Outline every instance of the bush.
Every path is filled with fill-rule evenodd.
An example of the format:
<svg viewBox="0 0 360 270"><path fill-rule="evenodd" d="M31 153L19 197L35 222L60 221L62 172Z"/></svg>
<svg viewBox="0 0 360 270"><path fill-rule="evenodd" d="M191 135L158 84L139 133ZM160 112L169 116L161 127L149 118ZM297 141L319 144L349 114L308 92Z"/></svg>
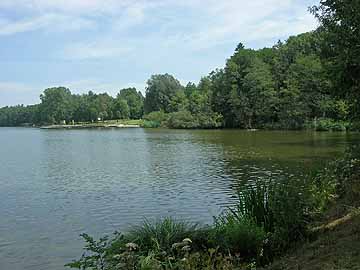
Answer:
<svg viewBox="0 0 360 270"><path fill-rule="evenodd" d="M141 127L146 128L156 128L160 127L161 123L157 121L152 121L144 120L143 122L142 120Z"/></svg>
<svg viewBox="0 0 360 270"><path fill-rule="evenodd" d="M144 125L147 125L151 127L156 127L165 126L168 119L168 114L162 111L154 111L156 112L152 112L144 116Z"/></svg>
<svg viewBox="0 0 360 270"><path fill-rule="evenodd" d="M199 127L200 128L208 129L213 128L219 128L223 126L223 117L222 115L218 113L213 112L211 113L206 113L208 114L200 113L196 115L196 116Z"/></svg>
<svg viewBox="0 0 360 270"><path fill-rule="evenodd" d="M215 219L215 223L213 231L212 241L218 245L223 251L227 251L233 254L241 254L243 259L252 260L253 258L257 258L261 256L264 241L266 237L266 234L263 228L258 226L253 220L244 217L239 219L232 214L232 212L228 212Z"/></svg>
<svg viewBox="0 0 360 270"><path fill-rule="evenodd" d="M297 180L289 180L286 184L272 181L258 182L253 186L251 186L238 194L238 203L231 211L232 215L239 221L245 220L253 220L258 227L263 228L268 235L269 242L264 248L264 255L267 260L271 260L273 256L277 255L290 246L292 242L301 239L306 235L307 229L307 225L309 221L309 212L308 193L302 185Z"/></svg>
<svg viewBox="0 0 360 270"><path fill-rule="evenodd" d="M141 127L149 128L166 127L178 129L188 129L205 128L203 129L212 128L220 128L223 124L223 118L221 114L211 112L209 113L203 113L193 114L186 110L170 113L165 113L162 111L152 112L145 116Z"/></svg>
<svg viewBox="0 0 360 270"><path fill-rule="evenodd" d="M132 229L125 236L126 242L133 242L139 245L140 249L143 250L168 251L171 250L173 244L181 241L186 238L192 238L192 236L196 231L198 225L182 221L178 221L174 219L170 218L165 218L165 219L153 222L146 220L140 226L136 226Z"/></svg>
<svg viewBox="0 0 360 270"><path fill-rule="evenodd" d="M321 118L316 121L317 122L312 122L311 125L311 127L317 131L346 131L349 127L349 123L345 121L331 119L329 118Z"/></svg>
<svg viewBox="0 0 360 270"><path fill-rule="evenodd" d="M72 268L95 270L115 270L119 269L130 270L155 270L159 269L178 270L182 270L186 269L191 270L227 270L234 269L233 265L238 262L233 258L223 254L218 248L207 248L206 244L209 238L210 233L210 229L202 229L193 224L168 218L152 223L146 221L140 226L123 235L116 232L114 240L104 237L97 241L85 234L83 236L86 242L84 255L77 261L65 265Z"/></svg>
<svg viewBox="0 0 360 270"><path fill-rule="evenodd" d="M316 173L311 177L310 186L313 216L321 215L335 204L342 206L350 205L354 207L360 207L360 145L353 145L347 149L343 157L337 159L331 162L322 170Z"/></svg>
<svg viewBox="0 0 360 270"><path fill-rule="evenodd" d="M170 114L168 121L168 127L172 128L185 129L190 129L199 128L203 129L214 128L220 128L223 124L223 118L221 114L215 113L204 113L192 114L188 111L181 111L175 112Z"/></svg>
<svg viewBox="0 0 360 270"><path fill-rule="evenodd" d="M198 128L199 126L199 124L196 118L188 111L178 111L180 112L175 112L170 114L167 125L169 126L167 127L174 128L185 129Z"/></svg>

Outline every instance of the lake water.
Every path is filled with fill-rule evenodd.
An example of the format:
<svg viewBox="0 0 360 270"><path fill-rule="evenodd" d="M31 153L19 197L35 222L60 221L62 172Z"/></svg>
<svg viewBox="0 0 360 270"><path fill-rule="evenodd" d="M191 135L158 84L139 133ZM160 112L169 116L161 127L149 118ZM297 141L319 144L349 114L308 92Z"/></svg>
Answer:
<svg viewBox="0 0 360 270"><path fill-rule="evenodd" d="M169 216L210 224L213 217L232 202L237 189L253 179L272 176L276 178L291 175L299 176L319 166L344 151L347 144L360 139L359 134L296 132L252 132L231 130L185 131L154 129L45 130L21 128L0 128L0 269L9 270L55 270L64 269L63 264L81 256L83 243L78 234L85 232L97 237L118 230L126 230L130 224L136 224L146 217L150 219Z"/></svg>

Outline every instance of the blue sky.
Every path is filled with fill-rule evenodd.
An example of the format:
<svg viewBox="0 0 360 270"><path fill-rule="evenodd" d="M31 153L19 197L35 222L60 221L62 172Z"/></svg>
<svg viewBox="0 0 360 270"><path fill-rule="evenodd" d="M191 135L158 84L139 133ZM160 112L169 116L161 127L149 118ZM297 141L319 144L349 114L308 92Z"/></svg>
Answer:
<svg viewBox="0 0 360 270"><path fill-rule="evenodd" d="M247 47L260 48L273 45L279 39L285 39L289 36L315 29L318 24L306 8L319 2L312 0L253 0L249 1L237 0L110 0L0 0L0 106L19 104L31 104L39 102L39 96L46 87L61 86L69 87L73 93L82 93L91 90L98 92L107 92L114 95L122 88L133 86L144 92L146 81L152 74L171 73L184 84L189 81L198 82L200 78L216 68L223 67L226 59L231 55L239 42L243 42Z"/></svg>

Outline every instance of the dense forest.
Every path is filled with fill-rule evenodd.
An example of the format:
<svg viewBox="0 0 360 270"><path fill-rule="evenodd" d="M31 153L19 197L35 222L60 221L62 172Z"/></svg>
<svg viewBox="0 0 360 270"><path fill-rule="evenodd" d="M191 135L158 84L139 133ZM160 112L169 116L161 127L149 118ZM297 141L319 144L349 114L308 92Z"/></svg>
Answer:
<svg viewBox="0 0 360 270"><path fill-rule="evenodd" d="M311 11L322 23L317 30L291 37L284 42L280 41L271 48L255 50L246 48L240 43L231 57L227 60L224 68L215 70L195 84L190 82L184 87L176 78L168 74L153 75L147 82L145 97L134 88L122 89L115 98L106 93L98 94L91 92L81 95L72 94L69 89L62 87L46 89L40 97L42 103L35 105L6 107L0 108L0 126L40 125L61 123L88 122L116 119L145 119L144 126L151 127L166 126L172 128L240 128L293 129L314 128L318 130L335 130L358 129L360 61L358 19L348 16L354 7L349 1L337 16L333 16L334 5L314 7Z"/></svg>

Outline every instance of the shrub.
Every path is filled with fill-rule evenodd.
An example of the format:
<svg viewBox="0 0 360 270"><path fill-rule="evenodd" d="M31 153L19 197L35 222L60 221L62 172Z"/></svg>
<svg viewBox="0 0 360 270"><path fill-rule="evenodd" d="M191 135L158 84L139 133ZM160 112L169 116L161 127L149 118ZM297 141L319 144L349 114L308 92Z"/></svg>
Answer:
<svg viewBox="0 0 360 270"><path fill-rule="evenodd" d="M198 128L199 126L199 124L196 118L188 111L178 111L180 112L175 112L170 114L168 121L167 125L171 128L187 129L192 128Z"/></svg>
<svg viewBox="0 0 360 270"><path fill-rule="evenodd" d="M334 199L339 198L349 200L353 203L360 200L360 146L356 145L347 149L345 155L341 158L337 159L330 163L320 172L313 179L311 186L314 204L320 212L326 209L326 208Z"/></svg>
<svg viewBox="0 0 360 270"><path fill-rule="evenodd" d="M349 123L345 121L340 120L336 120L328 118L318 118L316 122L312 122L310 126L317 131L346 131L349 127Z"/></svg>
<svg viewBox="0 0 360 270"><path fill-rule="evenodd" d="M338 178L334 172L334 167L330 164L321 171L311 176L310 187L312 198L312 202L314 214L320 214L324 212L329 206L333 202L334 202L337 197Z"/></svg>
<svg viewBox="0 0 360 270"><path fill-rule="evenodd" d="M156 128L160 127L161 123L157 121L152 121L144 120L143 122L142 120L141 127L146 128Z"/></svg>
<svg viewBox="0 0 360 270"><path fill-rule="evenodd" d="M271 233L269 253L273 253L277 255L276 253L280 253L288 248L296 241L304 239L307 235L307 227L311 219L310 212L309 210L311 205L309 201L309 193L308 188L303 185L300 181L293 179L287 179L288 183L277 183L270 194L270 212L273 220L269 232Z"/></svg>
<svg viewBox="0 0 360 270"><path fill-rule="evenodd" d="M250 260L259 257L261 253L266 234L263 228L258 226L254 221L245 217L240 219L234 216L231 211L225 213L221 216L215 219L215 223L213 231L212 241L218 245L223 251L227 251L233 254L241 254L242 258Z"/></svg>
<svg viewBox="0 0 360 270"><path fill-rule="evenodd" d="M168 126L171 128L187 129L196 128L206 129L211 128L220 128L223 124L223 118L221 114L211 112L207 113L202 113L192 114L188 111L181 111L175 112L170 114L168 121Z"/></svg>
<svg viewBox="0 0 360 270"><path fill-rule="evenodd" d="M144 116L144 125L151 125L151 127L155 127L164 126L166 123L168 119L168 114L162 111L154 111L156 112L152 112Z"/></svg>
<svg viewBox="0 0 360 270"><path fill-rule="evenodd" d="M245 220L253 220L258 227L263 228L268 235L269 242L264 248L264 256L270 260L277 254L289 247L293 241L299 240L305 236L307 231L307 224L309 220L309 212L308 193L299 181L289 180L289 183L271 182L273 181L258 182L253 186L248 187L238 194L238 203L231 211L232 215L239 221Z"/></svg>
<svg viewBox="0 0 360 270"><path fill-rule="evenodd" d="M66 267L82 269L97 270L101 270L110 269L109 262L107 261L108 251L110 244L108 237L103 237L98 240L94 240L92 237L87 234L81 234L86 243L85 248L86 251L78 261L74 261L65 265Z"/></svg>
<svg viewBox="0 0 360 270"><path fill-rule="evenodd" d="M183 221L178 221L169 217L164 219L153 222L146 220L139 226L134 226L125 236L126 241L131 242L137 243L141 250L170 251L172 247L172 244L179 242L186 238L192 238L192 235L196 232L197 226L199 225Z"/></svg>
<svg viewBox="0 0 360 270"><path fill-rule="evenodd" d="M213 112L205 114L204 113L200 113L196 115L199 129L200 128L208 129L213 128L219 128L223 126L223 117L221 114Z"/></svg>

